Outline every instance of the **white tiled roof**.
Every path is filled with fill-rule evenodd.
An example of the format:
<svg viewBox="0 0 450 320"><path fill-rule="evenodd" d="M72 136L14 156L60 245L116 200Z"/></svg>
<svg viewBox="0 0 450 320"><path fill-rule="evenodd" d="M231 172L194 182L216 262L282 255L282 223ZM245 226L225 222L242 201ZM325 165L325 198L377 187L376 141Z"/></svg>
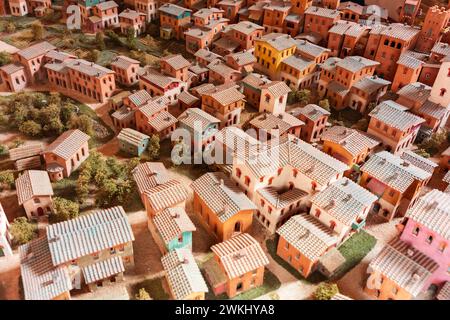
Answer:
<svg viewBox="0 0 450 320"><path fill-rule="evenodd" d="M258 189L257 192L263 198L270 203L270 205L277 209L280 209L288 207L292 204L296 203L300 200L307 196L306 192L300 189L296 188L290 189L281 193L277 188L270 186Z"/></svg>
<svg viewBox="0 0 450 320"><path fill-rule="evenodd" d="M276 231L277 233L309 260L314 262L318 260L325 252L330 247L335 245L338 240L335 234L318 220L307 214L300 214L292 217Z"/></svg>
<svg viewBox="0 0 450 320"><path fill-rule="evenodd" d="M419 82L415 82L406 85L399 90L397 92L398 95L412 101L422 104L429 98L431 91L431 87L427 85L423 84Z"/></svg>
<svg viewBox="0 0 450 320"><path fill-rule="evenodd" d="M28 60L32 59L41 55L43 55L52 50L56 49L57 48L48 42L44 41L30 46L17 52L17 54Z"/></svg>
<svg viewBox="0 0 450 320"><path fill-rule="evenodd" d="M227 87L216 87L213 89L209 91L204 93L205 96L209 96L220 104L224 106L226 106L239 101L243 100L245 97L241 92L237 90L235 86L231 86Z"/></svg>
<svg viewBox="0 0 450 320"><path fill-rule="evenodd" d="M261 26L256 24L249 21L240 21L239 23L232 25L230 25L230 28L239 32L243 33L247 35L257 30L263 30L265 29Z"/></svg>
<svg viewBox="0 0 450 320"><path fill-rule="evenodd" d="M162 265L166 273L167 280L175 300L182 300L189 297L189 295L195 293L208 292L208 288L200 271L190 250L186 248L176 249L170 252L161 258Z"/></svg>
<svg viewBox="0 0 450 320"><path fill-rule="evenodd" d="M132 173L137 186L140 193L143 193L149 190L158 185L164 184L170 180L170 177L163 163L161 162L146 162L138 164L133 170Z"/></svg>
<svg viewBox="0 0 450 320"><path fill-rule="evenodd" d="M439 291L438 295L435 297L439 300L450 300L450 282L448 281L445 282L445 283Z"/></svg>
<svg viewBox="0 0 450 320"><path fill-rule="evenodd" d="M326 211L326 212L345 225L349 226L356 221L359 216L362 216L363 211L371 206L377 199L375 195L347 178L344 177L332 183L324 190L313 195L311 199L311 202Z"/></svg>
<svg viewBox="0 0 450 320"><path fill-rule="evenodd" d="M446 56L450 55L450 46L448 43L436 42L431 51L433 53L439 54L445 56Z"/></svg>
<svg viewBox="0 0 450 320"><path fill-rule="evenodd" d="M246 233L242 233L212 247L210 248L219 259L224 269L228 279L234 279L248 272L252 271L269 264L269 261L264 251L256 239Z"/></svg>
<svg viewBox="0 0 450 320"><path fill-rule="evenodd" d="M221 59L223 57L213 52L208 50L209 49L202 49L204 48L200 49L193 55L196 57L206 60L207 62L211 62L217 59Z"/></svg>
<svg viewBox="0 0 450 320"><path fill-rule="evenodd" d="M217 216L221 222L225 222L239 212L245 210L255 210L256 206L251 202L240 188L227 176L221 172L215 172L213 173L206 173L191 184L191 187L194 191L208 206Z"/></svg>
<svg viewBox="0 0 450 320"><path fill-rule="evenodd" d="M125 266L124 268L122 257L116 256L111 258L94 263L81 268L86 284L93 283L110 277L118 274L125 271Z"/></svg>
<svg viewBox="0 0 450 320"><path fill-rule="evenodd" d="M174 55L169 55L162 58L161 57L161 61L165 61L167 63L173 68L176 70L179 70L183 68L188 67L192 64L187 60L180 54L172 54Z"/></svg>
<svg viewBox="0 0 450 320"><path fill-rule="evenodd" d="M59 265L75 259L119 245L134 241L134 236L127 215L121 206L117 206L110 208L96 211L96 212L84 215L74 219L50 225L46 229L48 241L53 263L55 265Z"/></svg>
<svg viewBox="0 0 450 320"><path fill-rule="evenodd" d="M432 174L434 171L437 166L438 168L438 164L429 159L425 158L410 150L408 150L403 152L403 153L400 157L405 160L418 167Z"/></svg>
<svg viewBox="0 0 450 320"><path fill-rule="evenodd" d="M52 153L66 160L70 159L73 155L79 151L83 144L87 142L91 137L78 129L73 129L67 131L62 134L47 147L44 151L44 153Z"/></svg>
<svg viewBox="0 0 450 320"><path fill-rule="evenodd" d="M296 40L296 52L302 56L305 57L317 57L323 53L326 52L330 52L330 50L326 48L317 45L305 40Z"/></svg>
<svg viewBox="0 0 450 320"><path fill-rule="evenodd" d="M276 98L283 96L291 92L292 91L286 83L282 81L272 81L261 86L261 89L266 89Z"/></svg>
<svg viewBox="0 0 450 320"><path fill-rule="evenodd" d="M354 129L348 128L341 126L334 126L327 129L323 134L321 138L324 141L329 141L338 144L353 156L356 156L367 150L370 150L380 144L381 142L371 137L366 133L360 132Z"/></svg>
<svg viewBox="0 0 450 320"><path fill-rule="evenodd" d="M168 106L169 100L164 96L160 97L156 97L146 102L139 107L139 111L143 114L148 118L150 118L156 114L162 111Z"/></svg>
<svg viewBox="0 0 450 320"><path fill-rule="evenodd" d="M15 180L15 184L17 192L18 202L20 206L25 202L36 196L53 196L53 191L52 186L47 172L39 170L27 170Z"/></svg>
<svg viewBox="0 0 450 320"><path fill-rule="evenodd" d="M14 73L24 69L25 68L21 65L17 63L12 63L10 64L5 65L1 67L0 66L0 70L1 70L7 74L10 75Z"/></svg>
<svg viewBox="0 0 450 320"><path fill-rule="evenodd" d="M152 97L146 90L142 89L143 90L139 90L129 95L128 98L130 101L138 107L141 106L148 101L152 99Z"/></svg>
<svg viewBox="0 0 450 320"><path fill-rule="evenodd" d="M387 26L386 26L381 30L380 34L389 37L399 39L404 41L408 41L412 40L415 36L419 34L420 30L420 28L413 27L408 25L406 25L399 23L394 23Z"/></svg>
<svg viewBox="0 0 450 320"><path fill-rule="evenodd" d="M177 118L175 118L172 114L167 111L162 111L153 117L148 121L149 125L154 128L157 132L160 132L170 127L178 122Z"/></svg>
<svg viewBox="0 0 450 320"><path fill-rule="evenodd" d="M405 66L409 68L415 69L419 67L424 64L424 62L406 53L403 53L397 61L397 64Z"/></svg>
<svg viewBox="0 0 450 320"><path fill-rule="evenodd" d="M289 48L296 46L296 41L289 35L278 33L269 33L271 34L266 34L261 37L262 38L255 40L257 41L261 41L265 42L271 46L275 49L279 51L282 51Z"/></svg>
<svg viewBox="0 0 450 320"><path fill-rule="evenodd" d="M219 74L224 77L230 76L232 74L240 74L240 72L230 67L220 60L214 60L207 65L208 69L214 72Z"/></svg>
<svg viewBox="0 0 450 320"><path fill-rule="evenodd" d="M178 97L178 100L190 106L194 104L195 102L199 101L199 99L193 95L186 91L184 91L180 93Z"/></svg>
<svg viewBox="0 0 450 320"><path fill-rule="evenodd" d="M153 222L155 226L162 238L166 245L170 243L173 240L179 237L182 233L187 232L192 232L196 230L195 226L192 222L184 209L180 207L175 207L173 208L168 208L164 210L153 218Z"/></svg>
<svg viewBox="0 0 450 320"><path fill-rule="evenodd" d="M112 60L111 65L122 69L127 69L131 66L137 64L138 66L140 62L134 59L128 58L130 57L119 55L121 56L117 56Z"/></svg>
<svg viewBox="0 0 450 320"><path fill-rule="evenodd" d="M189 108L181 115L178 117L178 121L183 124L190 128L194 129L194 125L197 121L201 124L201 128L203 129L207 127L209 125L215 123L220 123L220 120L212 116L206 112L198 108Z"/></svg>
<svg viewBox="0 0 450 320"><path fill-rule="evenodd" d="M149 136L146 135L140 132L130 128L123 128L120 132L117 137L120 140L125 141L132 145L137 146L141 145L142 143L145 139L149 139Z"/></svg>
<svg viewBox="0 0 450 320"><path fill-rule="evenodd" d="M187 191L183 186L178 180L170 180L163 184L158 185L152 188L145 191L146 197L151 207L156 211L158 211L175 205L185 201L188 197Z"/></svg>
<svg viewBox="0 0 450 320"><path fill-rule="evenodd" d="M229 56L240 66L244 66L248 64L255 63L256 61L256 57L249 51L240 51L242 52L232 53Z"/></svg>
<svg viewBox="0 0 450 320"><path fill-rule="evenodd" d="M68 270L66 266L55 266L53 265L48 243L46 237L41 237L19 247L21 275L22 279L24 295L26 300L49 300L55 298L64 293L72 290L72 282L69 276Z"/></svg>
<svg viewBox="0 0 450 320"><path fill-rule="evenodd" d="M334 19L340 17L340 13L338 10L325 8L313 6L310 6L312 7L308 7L305 11L305 14L316 15L321 17L330 18Z"/></svg>
<svg viewBox="0 0 450 320"><path fill-rule="evenodd" d="M353 87L369 94L371 94L381 88L386 87L391 83L390 81L383 79L375 75L373 76L366 76L361 79L354 84Z"/></svg>
<svg viewBox="0 0 450 320"><path fill-rule="evenodd" d="M159 11L166 13L171 15L178 16L186 12L191 12L192 10L187 9L174 4L168 3L166 3L161 6L160 5Z"/></svg>
<svg viewBox="0 0 450 320"><path fill-rule="evenodd" d="M306 59L302 57L299 55L291 55L282 61L281 63L293 68L296 70L301 71L310 67L311 66L315 66L315 62L312 60Z"/></svg>
<svg viewBox="0 0 450 320"><path fill-rule="evenodd" d="M396 156L386 151L382 151L371 156L369 160L361 167L361 171L366 172L381 182L400 192L405 192L410 185L416 180L423 181L431 177L431 174Z"/></svg>
<svg viewBox="0 0 450 320"><path fill-rule="evenodd" d="M307 118L313 121L317 121L320 117L325 116L329 116L330 112L324 109L317 105L313 104L309 104L305 106L305 107L297 109L296 110L298 113L303 115Z"/></svg>
<svg viewBox="0 0 450 320"><path fill-rule="evenodd" d="M450 194L434 189L417 199L413 206L409 208L405 216L433 231L445 238L445 239L450 240Z"/></svg>
<svg viewBox="0 0 450 320"><path fill-rule="evenodd" d="M388 100L381 103L377 106L370 112L369 116L378 120L392 127L400 130L405 131L412 127L422 124L425 120L407 111L407 108L391 100Z"/></svg>
<svg viewBox="0 0 450 320"><path fill-rule="evenodd" d="M431 117L440 121L442 120L448 111L447 108L438 103L433 102L430 100L426 100L423 105L419 108L417 112L420 114L423 114Z"/></svg>
<svg viewBox="0 0 450 320"><path fill-rule="evenodd" d="M289 130L294 127L301 126L304 124L302 121L290 114L285 112L286 113L280 113L279 115L275 115L271 113L265 113L252 119L250 122L251 125L256 127L256 128L265 130L269 132L269 134L272 129L276 130L277 128L279 131L279 135L283 134Z"/></svg>
<svg viewBox="0 0 450 320"><path fill-rule="evenodd" d="M383 248L379 254L373 259L369 265L369 269L377 271L392 281L415 297L423 290L428 289L423 287L430 277L438 268L438 264L419 251L411 247L406 243L397 238L393 240Z"/></svg>
<svg viewBox="0 0 450 320"><path fill-rule="evenodd" d="M343 68L352 72L358 72L365 67L376 66L380 64L379 62L375 61L359 56L348 56L343 59L338 62L337 61L337 66Z"/></svg>
<svg viewBox="0 0 450 320"><path fill-rule="evenodd" d="M141 75L141 79L160 88L164 89L171 84L175 82L181 82L181 81L175 78L167 76L153 70L148 70L145 74Z"/></svg>

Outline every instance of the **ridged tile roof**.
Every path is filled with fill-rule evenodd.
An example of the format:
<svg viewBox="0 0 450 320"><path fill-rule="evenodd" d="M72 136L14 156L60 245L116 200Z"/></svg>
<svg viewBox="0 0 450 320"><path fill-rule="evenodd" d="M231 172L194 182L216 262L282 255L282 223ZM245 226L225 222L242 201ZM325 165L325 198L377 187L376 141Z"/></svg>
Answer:
<svg viewBox="0 0 450 320"><path fill-rule="evenodd" d="M73 155L79 151L83 144L87 142L91 137L78 129L73 129L67 131L62 134L48 146L42 153L51 153L56 155L66 160L70 159Z"/></svg>
<svg viewBox="0 0 450 320"><path fill-rule="evenodd" d="M43 196L53 196L53 191L52 186L47 172L40 170L27 170L15 180L15 184L17 192L18 201L19 205L20 205L36 196L36 197Z"/></svg>

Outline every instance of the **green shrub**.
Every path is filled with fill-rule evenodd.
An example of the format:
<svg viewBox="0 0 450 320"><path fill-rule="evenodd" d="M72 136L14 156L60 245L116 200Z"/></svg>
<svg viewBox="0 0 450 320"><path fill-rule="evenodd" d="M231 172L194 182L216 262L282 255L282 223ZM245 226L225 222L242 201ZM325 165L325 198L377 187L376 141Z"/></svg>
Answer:
<svg viewBox="0 0 450 320"><path fill-rule="evenodd" d="M319 284L314 293L313 296L315 300L329 300L335 295L340 292L339 291L337 285L335 284L327 283L323 282Z"/></svg>
<svg viewBox="0 0 450 320"><path fill-rule="evenodd" d="M32 240L34 237L36 233L36 228L34 224L30 223L26 217L19 217L15 219L14 220L10 226L10 231L13 238L13 243L20 245L24 244Z"/></svg>
<svg viewBox="0 0 450 320"><path fill-rule="evenodd" d="M51 216L52 222L60 222L69 220L75 218L79 216L79 204L73 201L64 198L56 197L55 197L53 202L54 210L53 214Z"/></svg>

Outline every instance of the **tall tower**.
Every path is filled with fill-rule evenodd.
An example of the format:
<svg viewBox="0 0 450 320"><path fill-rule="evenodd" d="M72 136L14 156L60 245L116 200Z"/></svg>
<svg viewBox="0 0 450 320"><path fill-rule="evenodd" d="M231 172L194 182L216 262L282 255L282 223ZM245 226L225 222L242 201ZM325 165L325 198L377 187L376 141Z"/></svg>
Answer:
<svg viewBox="0 0 450 320"><path fill-rule="evenodd" d="M450 19L450 9L443 7L434 6L428 9L416 46L416 50L422 52L430 52L436 42L440 40L440 38Z"/></svg>
<svg viewBox="0 0 450 320"><path fill-rule="evenodd" d="M303 14L307 8L309 8L312 4L313 1L311 0L291 0L292 8L292 12L296 14Z"/></svg>

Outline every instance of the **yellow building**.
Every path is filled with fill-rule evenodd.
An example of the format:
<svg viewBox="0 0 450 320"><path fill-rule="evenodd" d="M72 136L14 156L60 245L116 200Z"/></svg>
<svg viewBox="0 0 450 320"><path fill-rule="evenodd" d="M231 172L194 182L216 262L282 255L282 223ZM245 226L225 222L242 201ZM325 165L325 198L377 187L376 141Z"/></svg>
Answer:
<svg viewBox="0 0 450 320"><path fill-rule="evenodd" d="M257 60L256 68L260 71L270 76L272 80L278 79L278 74L281 62L286 58L294 54L296 49L296 41L289 35L277 33L272 33L265 35L259 39L255 39L255 49L254 54Z"/></svg>

